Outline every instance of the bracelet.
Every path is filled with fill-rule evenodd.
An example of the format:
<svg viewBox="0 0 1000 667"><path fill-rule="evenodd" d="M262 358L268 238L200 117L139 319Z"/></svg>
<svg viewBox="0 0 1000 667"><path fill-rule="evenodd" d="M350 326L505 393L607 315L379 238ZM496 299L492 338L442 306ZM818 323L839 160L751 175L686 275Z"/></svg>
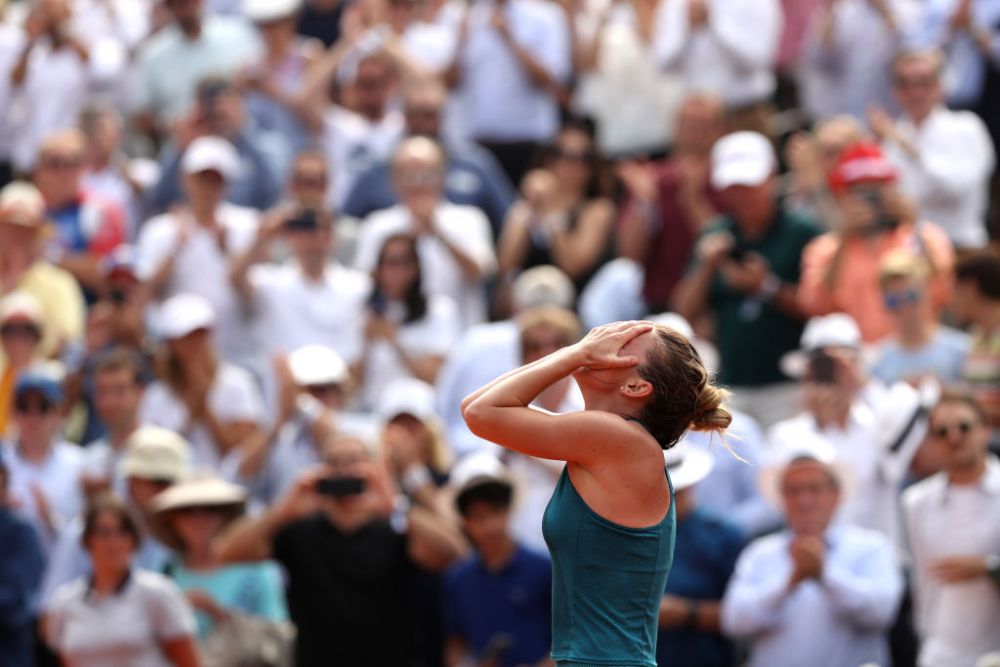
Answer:
<svg viewBox="0 0 1000 667"><path fill-rule="evenodd" d="M687 615L685 623L687 627L695 628L698 624L699 606L699 602L690 599L687 604Z"/></svg>

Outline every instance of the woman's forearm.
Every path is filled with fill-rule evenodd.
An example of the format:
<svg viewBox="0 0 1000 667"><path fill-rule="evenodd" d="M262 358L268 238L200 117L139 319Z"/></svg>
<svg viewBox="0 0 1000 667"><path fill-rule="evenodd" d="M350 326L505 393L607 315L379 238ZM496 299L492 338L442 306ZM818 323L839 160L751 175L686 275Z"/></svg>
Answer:
<svg viewBox="0 0 1000 667"><path fill-rule="evenodd" d="M571 374L583 365L582 357L578 353L574 345L553 353L534 363L524 366L488 385L479 397L474 400L490 407L527 407L548 387Z"/></svg>

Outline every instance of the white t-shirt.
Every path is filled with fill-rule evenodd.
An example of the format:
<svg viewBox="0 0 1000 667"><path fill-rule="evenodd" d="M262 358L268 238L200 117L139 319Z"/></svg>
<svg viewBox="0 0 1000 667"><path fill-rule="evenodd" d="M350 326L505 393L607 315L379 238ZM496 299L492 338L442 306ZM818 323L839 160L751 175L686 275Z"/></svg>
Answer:
<svg viewBox="0 0 1000 667"><path fill-rule="evenodd" d="M377 122L372 122L358 114L339 106L333 106L326 112L322 141L323 147L329 166L329 185L328 204L338 211L358 178L372 168L389 160L394 149L404 134L405 124L401 111L391 109Z"/></svg>
<svg viewBox="0 0 1000 667"><path fill-rule="evenodd" d="M422 267L423 286L428 294L444 294L452 298L458 305L464 327L484 321L488 312L484 283L467 281L459 263L445 245L434 236L422 235L417 242L417 249ZM457 205L445 202L436 208L434 224L439 234L471 257L487 277L496 270L496 258L490 224L485 215L475 207ZM414 233L415 226L408 210L402 204L370 214L359 230L355 262L356 268L369 272L375 267L381 247L387 238L397 233Z"/></svg>
<svg viewBox="0 0 1000 667"><path fill-rule="evenodd" d="M201 421L185 432L188 422L188 410L182 399L175 395L165 383L157 380L146 389L140 409L140 417L143 422L163 427L184 434L192 446L192 463L197 468L208 468L229 479L233 479L239 459L237 448L222 457L207 427ZM264 416L264 407L258 386L249 372L242 368L226 363L221 363L207 397L208 407L217 420L223 423L246 422L259 422Z"/></svg>
<svg viewBox="0 0 1000 667"><path fill-rule="evenodd" d="M5 446L3 459L8 469L9 484L8 491L10 497L20 508L22 512L37 528L45 551L50 550L56 536L48 532L42 521L32 488L38 488L44 496L49 506L54 527L58 530L83 510L84 502L80 481L82 466L82 452L78 446L65 442L56 442L47 457L39 464L32 463L22 457L18 447L13 444Z"/></svg>
<svg viewBox="0 0 1000 667"><path fill-rule="evenodd" d="M147 221L140 232L137 245L137 270L143 280L149 279L170 256L175 256L173 268L165 289L164 299L180 293L194 293L207 299L215 309L217 321L215 340L221 355L228 361L252 366L256 352L252 334L251 319L231 284L229 275L231 259L246 252L255 240L259 221L256 210L222 202L217 210L216 219L222 231L223 241L221 245L215 233L197 224L187 212L162 214ZM181 245L180 232L185 225L189 229L187 242Z"/></svg>
<svg viewBox="0 0 1000 667"><path fill-rule="evenodd" d="M167 578L157 573L133 570L122 591L102 599L95 598L87 579L79 579L58 590L48 615L47 640L73 667L170 667L161 647L164 642L193 635L195 630L194 615L179 589Z"/></svg>
<svg viewBox="0 0 1000 667"><path fill-rule="evenodd" d="M397 339L407 354L413 357L445 356L457 340L461 330L461 324L458 310L454 301L445 295L438 294L428 297L427 312L421 320L398 326ZM376 340L369 346L361 392L362 408L374 409L382 392L392 381L412 375L394 348L384 340ZM394 308L390 307L388 315L392 318Z"/></svg>

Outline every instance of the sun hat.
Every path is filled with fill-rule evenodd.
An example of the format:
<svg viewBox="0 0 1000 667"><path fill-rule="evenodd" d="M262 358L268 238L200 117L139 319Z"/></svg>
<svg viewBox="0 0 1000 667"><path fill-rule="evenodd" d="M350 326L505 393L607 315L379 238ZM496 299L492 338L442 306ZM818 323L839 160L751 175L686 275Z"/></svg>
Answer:
<svg viewBox="0 0 1000 667"><path fill-rule="evenodd" d="M152 502L153 514L150 521L150 528L159 541L175 550L183 549L183 544L174 530L168 514L173 511L195 507L206 507L217 508L227 514L227 523L242 514L245 508L247 493L243 488L214 476L201 476L187 479L172 486L155 496Z"/></svg>
<svg viewBox="0 0 1000 667"><path fill-rule="evenodd" d="M729 134L719 139L712 148L711 159L711 184L714 189L721 190L734 185L751 186L758 186L767 181L777 169L777 158L772 143L764 135L749 131L742 131Z"/></svg>
<svg viewBox="0 0 1000 667"><path fill-rule="evenodd" d="M216 318L214 309L210 302L202 296L188 293L184 293L173 296L162 303L159 309L158 317L159 333L165 340L173 340L181 338L199 329L211 329L215 326Z"/></svg>
<svg viewBox="0 0 1000 667"><path fill-rule="evenodd" d="M843 463L836 455L836 451L831 444L817 436L785 446L773 453L762 469L758 479L758 486L762 497L777 509L784 509L784 504L781 488L784 475L790 465L799 461L813 461L822 466L837 478L839 485L841 503L852 496L856 490L857 479L853 469Z"/></svg>
<svg viewBox="0 0 1000 667"><path fill-rule="evenodd" d="M322 345L315 344L301 347L290 353L288 357L288 365L292 378L296 384L303 387L327 385L338 385L347 382L350 376L349 368L340 355L332 349Z"/></svg>
<svg viewBox="0 0 1000 667"><path fill-rule="evenodd" d="M174 483L186 477L190 473L191 457L191 446L182 436L171 430L156 426L146 425L139 428L126 440L124 455L118 465L118 473L125 478L134 477L152 480L160 480Z"/></svg>
<svg viewBox="0 0 1000 667"><path fill-rule="evenodd" d="M182 171L186 174L194 174L206 171L217 171L226 181L231 181L239 177L242 171L240 157L233 145L227 140L218 136L204 136L196 139L188 146L183 155L181 162Z"/></svg>
<svg viewBox="0 0 1000 667"><path fill-rule="evenodd" d="M683 437L676 445L664 451L665 464L672 484L675 491L682 490L693 486L708 476L714 466L714 459L708 452Z"/></svg>

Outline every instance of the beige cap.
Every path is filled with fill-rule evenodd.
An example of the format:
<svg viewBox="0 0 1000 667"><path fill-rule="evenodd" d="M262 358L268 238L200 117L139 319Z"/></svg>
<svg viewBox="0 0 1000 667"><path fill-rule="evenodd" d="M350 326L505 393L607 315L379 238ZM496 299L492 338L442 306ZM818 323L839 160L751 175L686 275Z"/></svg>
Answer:
<svg viewBox="0 0 1000 667"><path fill-rule="evenodd" d="M17 224L27 227L39 227L43 225L46 208L43 196L35 186L25 181L14 181L5 186L0 192L0 222Z"/></svg>
<svg viewBox="0 0 1000 667"><path fill-rule="evenodd" d="M176 482L186 477L190 473L191 446L182 436L171 430L155 426L142 426L130 436L126 443L125 453L119 464L119 474L123 477L129 477Z"/></svg>

